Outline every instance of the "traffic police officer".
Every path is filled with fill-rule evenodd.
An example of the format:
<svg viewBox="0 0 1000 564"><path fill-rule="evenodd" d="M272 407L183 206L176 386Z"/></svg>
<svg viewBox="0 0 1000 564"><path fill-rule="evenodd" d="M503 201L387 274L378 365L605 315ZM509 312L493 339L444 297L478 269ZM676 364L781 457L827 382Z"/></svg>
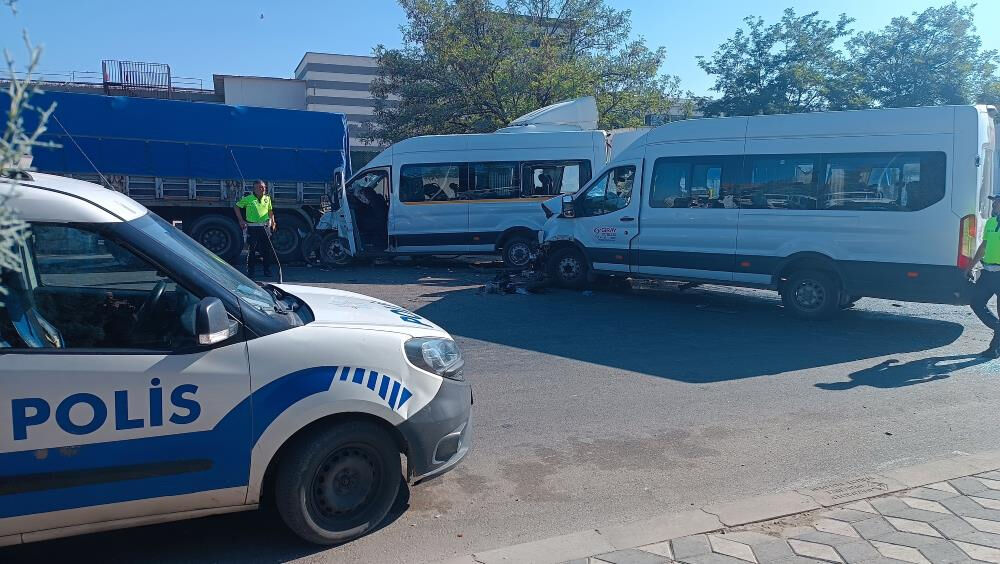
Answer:
<svg viewBox="0 0 1000 564"><path fill-rule="evenodd" d="M256 260L255 253L259 251L262 256L265 276L271 276L270 267L272 261L277 261L270 239L270 233L276 230L276 224L271 199L267 192L267 186L261 179L255 183L253 192L236 202L234 210L241 227L246 234L248 246L247 253L247 276L253 276ZM245 211L246 219L241 213L241 209Z"/></svg>
<svg viewBox="0 0 1000 564"><path fill-rule="evenodd" d="M975 283L970 304L974 313L994 334L989 346L981 355L990 358L1000 358L1000 319L988 308L988 302L1000 292L1000 222L998 218L1000 214L1000 196L989 196L992 203L992 216L985 224L982 242L969 266L969 271L981 261L983 265L983 269Z"/></svg>

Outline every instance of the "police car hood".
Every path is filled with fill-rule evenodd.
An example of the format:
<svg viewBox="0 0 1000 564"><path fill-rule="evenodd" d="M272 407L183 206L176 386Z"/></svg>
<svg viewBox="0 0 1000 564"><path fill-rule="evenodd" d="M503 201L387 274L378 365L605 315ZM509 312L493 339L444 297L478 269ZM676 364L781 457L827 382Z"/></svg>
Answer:
<svg viewBox="0 0 1000 564"><path fill-rule="evenodd" d="M314 323L318 325L366 327L395 331L416 336L427 336L438 333L448 335L443 329L419 315L396 305L365 295L333 289L281 284L280 288L306 302L315 315Z"/></svg>

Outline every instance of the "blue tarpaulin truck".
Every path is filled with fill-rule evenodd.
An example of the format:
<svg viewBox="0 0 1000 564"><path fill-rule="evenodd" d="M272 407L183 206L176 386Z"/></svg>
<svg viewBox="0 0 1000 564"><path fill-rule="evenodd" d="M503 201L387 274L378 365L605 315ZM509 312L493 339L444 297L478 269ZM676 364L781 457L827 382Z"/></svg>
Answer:
<svg viewBox="0 0 1000 564"><path fill-rule="evenodd" d="M242 248L242 235L232 210L235 201L251 190L254 180L267 180L274 203L278 228L272 241L282 261L301 259L301 246L341 181L351 175L346 115L334 113L236 106L212 103L59 92L48 92L32 97L32 103L42 109L57 104L42 140L55 142L60 147L35 149L33 164L37 170L102 183L137 200L167 220L180 222L188 234L224 259L235 262ZM34 128L28 115L26 127Z"/></svg>

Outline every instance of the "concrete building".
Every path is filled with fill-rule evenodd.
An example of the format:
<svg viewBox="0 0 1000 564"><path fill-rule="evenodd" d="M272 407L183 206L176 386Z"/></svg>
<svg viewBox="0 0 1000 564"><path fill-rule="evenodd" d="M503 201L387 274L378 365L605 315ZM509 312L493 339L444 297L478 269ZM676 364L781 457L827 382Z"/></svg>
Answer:
<svg viewBox="0 0 1000 564"><path fill-rule="evenodd" d="M337 112L346 114L349 125L352 159L355 163L366 162L384 148L365 141L374 117L375 100L369 90L370 84L379 73L375 57L307 52L301 60L295 70L295 78L305 82L306 92L306 108L311 111Z"/></svg>
<svg viewBox="0 0 1000 564"><path fill-rule="evenodd" d="M247 106L307 110L306 83L301 80L266 77L227 75L216 75L212 76L216 93L222 93L224 104Z"/></svg>

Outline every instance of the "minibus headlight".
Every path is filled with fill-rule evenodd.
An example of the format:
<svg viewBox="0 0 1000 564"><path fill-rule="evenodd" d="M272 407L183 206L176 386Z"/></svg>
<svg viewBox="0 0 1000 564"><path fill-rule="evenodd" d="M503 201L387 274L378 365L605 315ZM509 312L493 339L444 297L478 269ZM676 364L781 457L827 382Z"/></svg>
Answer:
<svg viewBox="0 0 1000 564"><path fill-rule="evenodd" d="M419 368L454 380L464 380L464 361L460 350L454 340L442 338L414 338L407 341L404 346L405 353L410 363Z"/></svg>

